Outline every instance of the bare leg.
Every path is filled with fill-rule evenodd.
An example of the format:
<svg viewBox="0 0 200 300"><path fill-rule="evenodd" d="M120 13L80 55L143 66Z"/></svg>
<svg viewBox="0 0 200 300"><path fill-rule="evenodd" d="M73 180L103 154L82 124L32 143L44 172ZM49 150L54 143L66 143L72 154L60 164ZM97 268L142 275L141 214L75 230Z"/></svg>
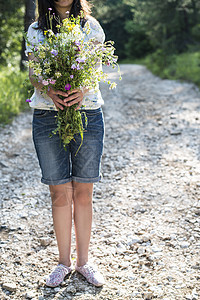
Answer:
<svg viewBox="0 0 200 300"><path fill-rule="evenodd" d="M90 239L91 235L92 219L92 201L93 187L93 183L83 183L73 182L73 213L75 229L76 239L77 261L77 265L80 266L84 265L88 260L88 255Z"/></svg>
<svg viewBox="0 0 200 300"><path fill-rule="evenodd" d="M73 195L72 182L64 184L58 185L50 185L49 187L51 195L52 201L52 212L53 218L54 228L56 235L57 242L59 253L59 263L67 266L71 266L71 240L72 218L72 197Z"/></svg>

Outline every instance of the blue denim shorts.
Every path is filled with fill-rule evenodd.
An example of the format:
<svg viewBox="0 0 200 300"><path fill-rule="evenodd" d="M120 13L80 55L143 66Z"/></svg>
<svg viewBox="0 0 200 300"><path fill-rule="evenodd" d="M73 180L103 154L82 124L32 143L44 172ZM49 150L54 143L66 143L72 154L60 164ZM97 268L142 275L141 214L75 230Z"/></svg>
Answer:
<svg viewBox="0 0 200 300"><path fill-rule="evenodd" d="M50 138L49 136L56 127L56 119L57 111L34 109L32 126L33 140L42 174L41 182L48 185L58 185L73 181L84 183L92 183L97 182L101 179L100 172L101 159L103 150L104 128L104 124L102 108L91 110L82 110L86 113L88 124L84 133L83 143L77 154L76 154L81 142L81 138L79 134L75 135L75 139L71 141L66 150L64 148L58 134L54 135ZM83 125L85 126L85 118L82 114Z"/></svg>

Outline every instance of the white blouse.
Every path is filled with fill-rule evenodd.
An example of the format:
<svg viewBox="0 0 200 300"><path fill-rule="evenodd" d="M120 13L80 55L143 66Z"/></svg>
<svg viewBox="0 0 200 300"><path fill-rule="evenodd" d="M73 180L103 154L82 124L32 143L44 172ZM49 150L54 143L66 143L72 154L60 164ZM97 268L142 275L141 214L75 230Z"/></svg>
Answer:
<svg viewBox="0 0 200 300"><path fill-rule="evenodd" d="M30 97L31 102L29 102L30 107L39 109L56 110L57 109L51 98L46 95L41 93L38 89L34 88L34 93L31 98ZM89 34L84 33L85 36L84 41L86 41L91 38L95 38L98 42L103 43L105 40L105 35L103 30L99 23L94 17L88 16L87 19L87 23L89 24L90 30ZM104 103L99 87L97 91L98 92L91 90L84 96L83 101L84 109L96 109L100 107ZM34 22L29 26L27 34L28 39L30 43L36 45L45 38L41 29L36 30L33 28L37 28L38 22ZM31 46L26 43L26 48L25 53L28 57L28 53L32 51Z"/></svg>

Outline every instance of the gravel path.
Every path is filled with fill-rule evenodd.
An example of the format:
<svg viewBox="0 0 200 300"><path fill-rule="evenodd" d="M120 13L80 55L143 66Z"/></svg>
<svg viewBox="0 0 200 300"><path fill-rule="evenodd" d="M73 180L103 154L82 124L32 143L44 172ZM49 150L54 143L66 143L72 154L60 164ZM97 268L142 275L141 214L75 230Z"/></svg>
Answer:
<svg viewBox="0 0 200 300"><path fill-rule="evenodd" d="M0 299L88 299L122 299L180 299L200 299L200 289L198 284L200 279L200 265L199 261L200 247L200 150L199 145L200 123L200 92L194 85L167 80L162 80L154 76L142 66L134 65L121 65L123 80L115 91L109 91L103 83L102 90L105 101L104 111L106 126L105 148L102 164L103 181L95 185L94 198L94 214L90 253L90 258L95 260L106 277L106 283L103 288L96 288L85 281L83 277L75 272L59 287L52 289L44 286L44 276L50 272L57 263L57 250L51 215L51 204L48 187L40 183L40 173L31 138L31 112L24 113L17 117L12 124L0 130L0 198L1 210L0 233L1 238L0 245ZM76 258L75 242L73 230L72 258ZM112 70L109 77L116 78L117 74Z"/></svg>

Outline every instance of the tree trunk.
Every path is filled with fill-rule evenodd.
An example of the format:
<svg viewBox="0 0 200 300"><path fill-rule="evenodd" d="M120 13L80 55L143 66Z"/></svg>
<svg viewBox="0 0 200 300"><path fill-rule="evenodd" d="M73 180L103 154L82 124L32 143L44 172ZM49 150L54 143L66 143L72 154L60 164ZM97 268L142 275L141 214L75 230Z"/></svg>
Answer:
<svg viewBox="0 0 200 300"><path fill-rule="evenodd" d="M29 26L33 21L34 23L35 17L36 1L34 0L25 0L25 7L24 24L24 31L27 32ZM28 60L27 59L24 52L25 50L25 42L24 37L22 43L21 55L20 66L20 70L24 70L25 68L24 61Z"/></svg>
<svg viewBox="0 0 200 300"><path fill-rule="evenodd" d="M198 10L196 6L196 1L194 0L191 1L193 12L193 26L197 24L198 22Z"/></svg>

